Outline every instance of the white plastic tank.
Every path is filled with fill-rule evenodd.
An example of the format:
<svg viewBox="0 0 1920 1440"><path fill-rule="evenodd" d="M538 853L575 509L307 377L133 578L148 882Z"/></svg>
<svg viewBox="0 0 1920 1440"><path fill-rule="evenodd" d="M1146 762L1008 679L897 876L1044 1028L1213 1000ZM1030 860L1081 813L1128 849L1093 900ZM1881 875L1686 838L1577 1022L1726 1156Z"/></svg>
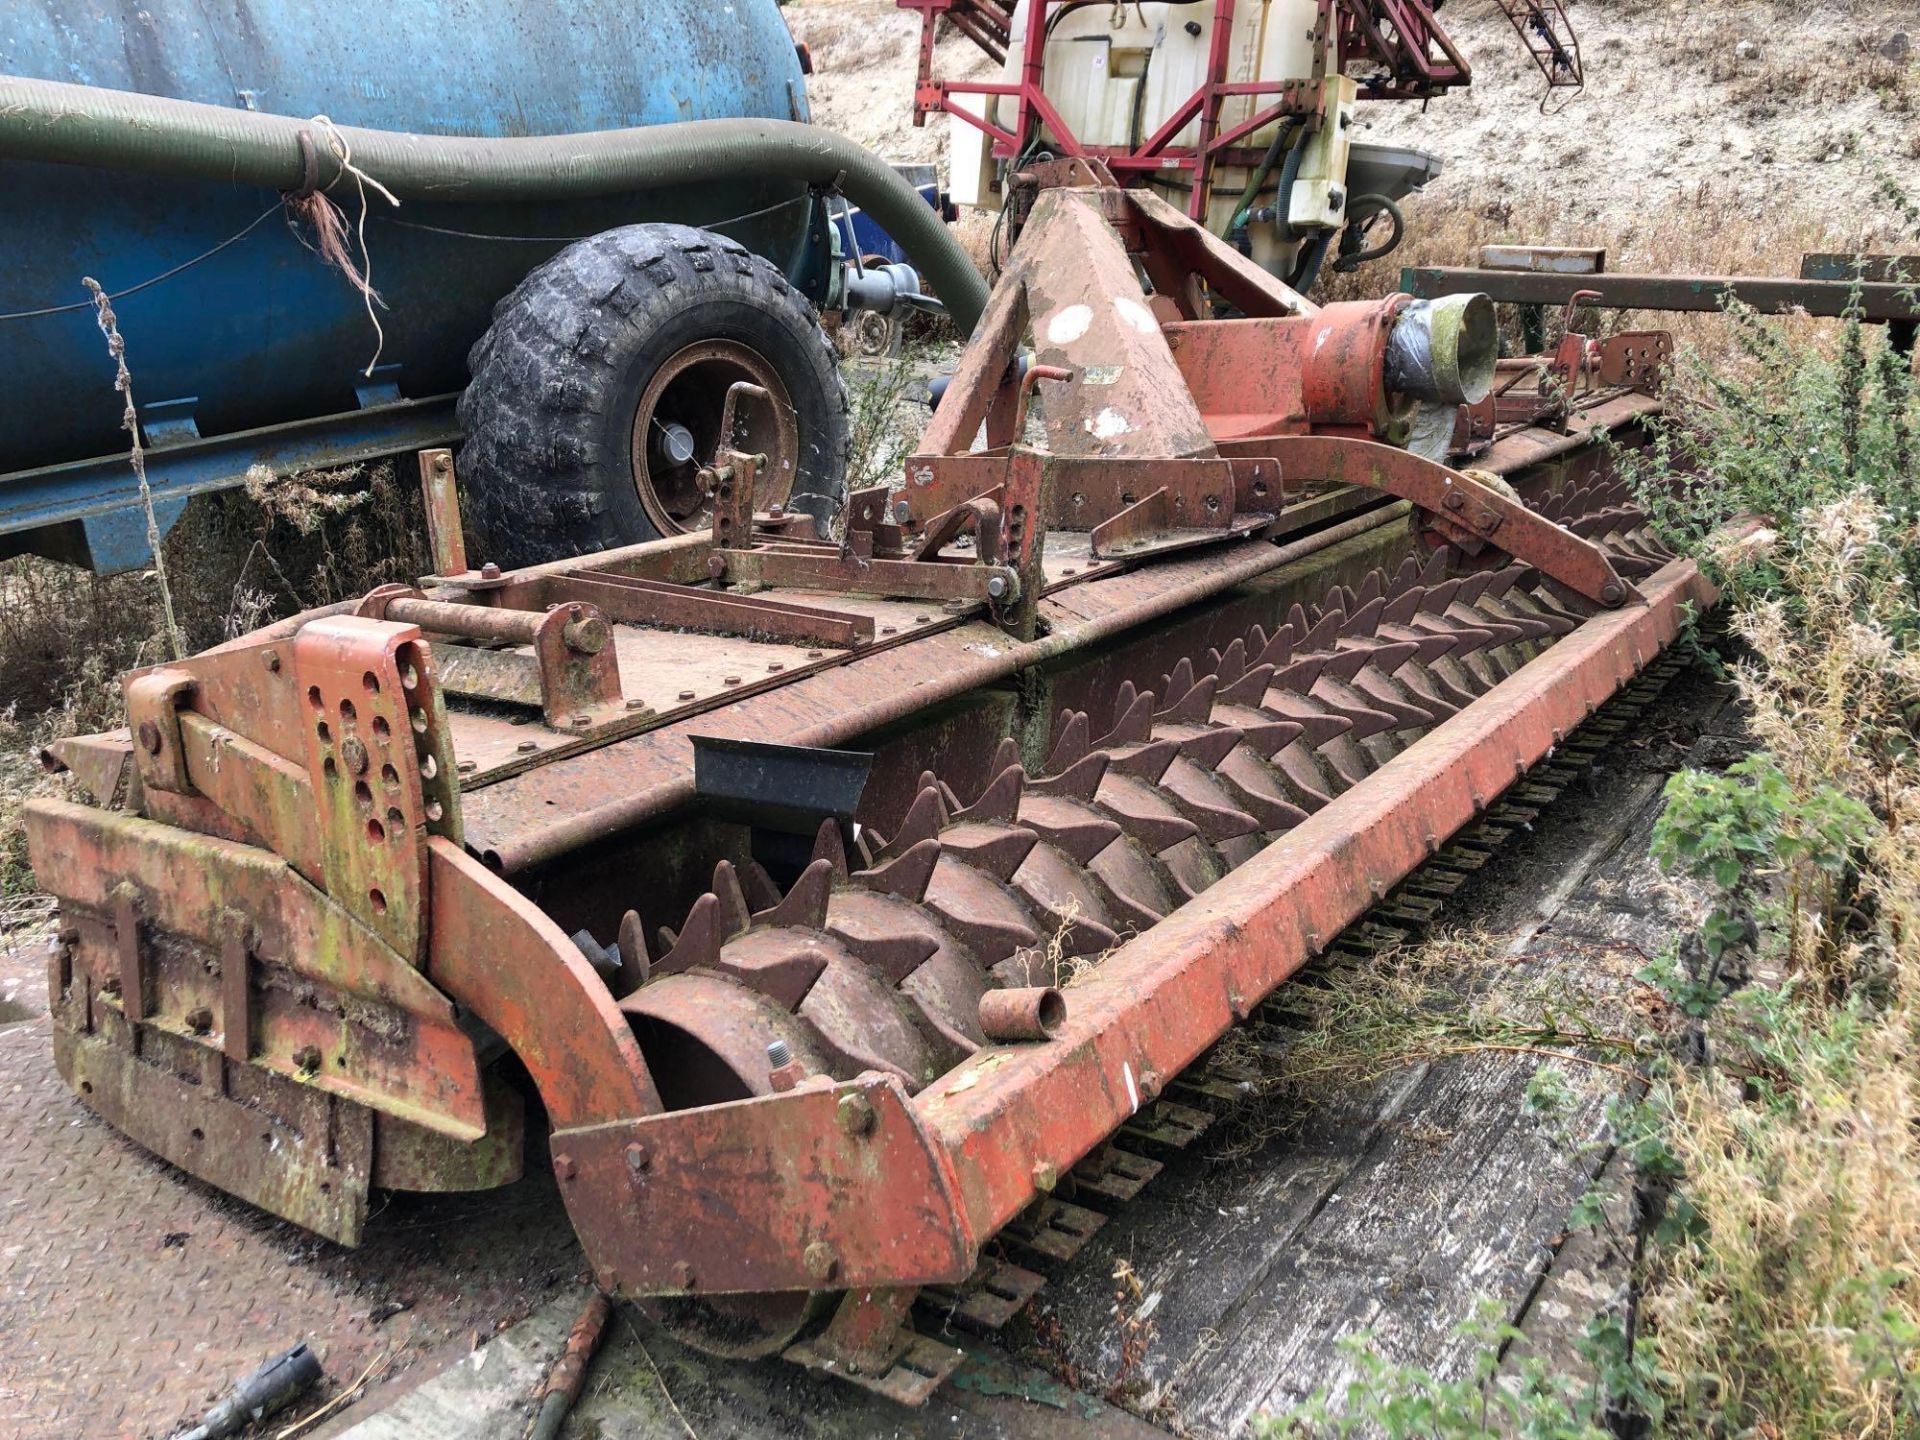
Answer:
<svg viewBox="0 0 1920 1440"><path fill-rule="evenodd" d="M1043 71L1046 95L1068 129L1085 145L1135 149L1156 132L1206 79L1214 25L1213 4L1136 0L1070 0L1050 7ZM1319 57L1333 80L1327 120L1308 137L1298 179L1283 207L1297 238L1286 239L1272 222L1247 225L1253 258L1276 272L1290 268L1299 245L1298 232L1331 229L1344 224L1346 156L1356 86L1337 75L1335 38L1319 34L1317 0L1240 0L1232 17L1227 78L1229 83L1312 78ZM957 119L951 128L953 193L959 202L998 208L1003 175L987 155L986 136ZM1206 213L1210 229L1223 234L1233 218L1251 170L1246 166L1218 165L1212 173ZM1023 66L1030 0L1017 0L1002 83L1017 84ZM1220 125L1228 129L1273 102L1269 96L1235 96L1222 103ZM1192 172L1169 168L1150 182L1183 210L1188 206ZM992 122L1010 129L1018 111L1014 97L964 98L982 105ZM1277 194L1278 164L1253 204L1282 208ZM1239 142L1249 150L1265 150L1278 127L1269 124ZM1191 148L1200 136L1198 118L1188 122L1169 143ZM1043 127L1041 143L1055 137Z"/></svg>

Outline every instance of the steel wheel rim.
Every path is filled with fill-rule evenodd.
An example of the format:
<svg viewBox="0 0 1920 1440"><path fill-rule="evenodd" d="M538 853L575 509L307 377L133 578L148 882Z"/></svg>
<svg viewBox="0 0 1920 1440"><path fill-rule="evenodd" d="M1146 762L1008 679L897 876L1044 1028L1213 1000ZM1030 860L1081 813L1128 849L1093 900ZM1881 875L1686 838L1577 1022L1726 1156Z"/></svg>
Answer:
<svg viewBox="0 0 1920 1440"><path fill-rule="evenodd" d="M711 497L698 486L699 471L710 464L720 441L720 419L729 387L740 380L765 388L773 404L748 406L742 413L738 448L769 457L755 482L755 508L760 511L785 500L791 490L799 453L798 429L789 393L773 365L754 348L734 340L709 340L685 347L662 364L648 382L637 403L629 444L636 495L654 528L663 536L708 529L712 515ZM674 462L667 448L676 425L692 440L692 455L684 461Z"/></svg>

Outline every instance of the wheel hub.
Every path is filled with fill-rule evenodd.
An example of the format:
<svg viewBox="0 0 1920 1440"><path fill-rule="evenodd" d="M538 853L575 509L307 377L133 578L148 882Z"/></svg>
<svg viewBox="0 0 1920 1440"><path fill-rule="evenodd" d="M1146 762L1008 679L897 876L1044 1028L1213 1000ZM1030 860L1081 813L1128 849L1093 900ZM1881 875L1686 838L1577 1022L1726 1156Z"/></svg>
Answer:
<svg viewBox="0 0 1920 1440"><path fill-rule="evenodd" d="M660 366L644 389L636 408L631 447L634 483L647 517L663 536L706 529L712 518L712 496L701 482L701 472L720 448L729 447L769 457L756 482L755 509L783 502L791 489L800 446L790 395L773 366L753 348L734 340L712 340L685 347ZM742 380L764 388L773 403L742 408L732 437L720 434L728 389Z"/></svg>

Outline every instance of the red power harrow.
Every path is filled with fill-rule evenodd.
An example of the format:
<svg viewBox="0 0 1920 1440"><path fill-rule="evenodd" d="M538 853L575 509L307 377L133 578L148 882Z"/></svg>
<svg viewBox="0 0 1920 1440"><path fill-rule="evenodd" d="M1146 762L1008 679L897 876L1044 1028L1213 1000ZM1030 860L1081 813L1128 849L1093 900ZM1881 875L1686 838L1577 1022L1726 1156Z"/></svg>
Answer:
<svg viewBox="0 0 1920 1440"><path fill-rule="evenodd" d="M853 494L839 539L750 508L758 457L723 447L712 459L713 532L510 573L468 569L439 503L442 573L126 678L128 729L55 747L89 801L38 801L29 812L33 864L63 911L49 970L60 1070L87 1103L140 1142L215 1185L348 1244L364 1229L370 1188L481 1189L521 1173L527 1098L538 1099L562 1196L600 1282L711 1350L815 1363L910 1402L926 1398L958 1353L911 1328L917 1296L984 1324L1006 1319L1040 1283L1015 1255L1063 1255L1208 1119L1183 1071L1657 657L1710 587L1655 542L1597 440L1633 445L1656 404L1643 336L1577 350L1579 383L1543 385L1525 407L1488 399L1496 369L1485 302L1311 305L1168 205L1075 161L1022 177L1013 259L901 484ZM1448 419L1461 471L1402 448L1424 412Z"/></svg>

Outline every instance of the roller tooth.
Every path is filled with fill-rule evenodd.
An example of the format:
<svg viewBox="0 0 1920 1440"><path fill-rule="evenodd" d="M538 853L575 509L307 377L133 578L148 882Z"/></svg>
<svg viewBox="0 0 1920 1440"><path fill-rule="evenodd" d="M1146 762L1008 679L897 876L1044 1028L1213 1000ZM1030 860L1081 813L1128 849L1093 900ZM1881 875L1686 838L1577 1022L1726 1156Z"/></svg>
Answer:
<svg viewBox="0 0 1920 1440"><path fill-rule="evenodd" d="M1272 683L1275 670L1273 665L1265 663L1244 671L1233 683L1223 683L1214 696L1217 704L1256 707Z"/></svg>
<svg viewBox="0 0 1920 1440"><path fill-rule="evenodd" d="M1398 729L1394 715L1372 707L1356 692L1341 682L1324 677L1314 685L1310 696L1353 722L1347 738L1359 740Z"/></svg>
<svg viewBox="0 0 1920 1440"><path fill-rule="evenodd" d="M1089 799L1097 792L1100 781L1109 766L1110 758L1104 751L1083 755L1075 762L1057 774L1038 779L1030 779L1025 786L1027 795L1042 794Z"/></svg>
<svg viewBox="0 0 1920 1440"><path fill-rule="evenodd" d="M1084 866L1121 835L1121 827L1084 800L1065 795L1029 794L1023 798L1018 818L1021 825L1033 828L1045 842L1061 849Z"/></svg>
<svg viewBox="0 0 1920 1440"><path fill-rule="evenodd" d="M1210 656L1212 672L1216 678L1218 688L1223 691L1242 678L1247 672L1247 645L1245 641L1237 638L1228 645L1224 651L1214 652Z"/></svg>
<svg viewBox="0 0 1920 1440"><path fill-rule="evenodd" d="M1420 610L1421 615L1443 615L1452 602L1460 587L1458 578L1423 586Z"/></svg>
<svg viewBox="0 0 1920 1440"><path fill-rule="evenodd" d="M1188 761L1172 766L1163 779L1162 788L1173 796L1183 813L1197 825L1201 834L1209 840L1218 843L1257 833L1261 827L1255 817L1231 804L1213 773Z"/></svg>
<svg viewBox="0 0 1920 1440"><path fill-rule="evenodd" d="M1286 629L1290 631L1293 644L1300 649L1314 648L1307 644L1305 639L1313 627L1302 604L1296 602L1290 607Z"/></svg>
<svg viewBox="0 0 1920 1440"><path fill-rule="evenodd" d="M1173 886L1163 867L1147 854L1139 842L1127 839L1102 851L1087 868L1107 889L1110 908L1126 929L1143 930L1156 923L1173 907Z"/></svg>
<svg viewBox="0 0 1920 1440"><path fill-rule="evenodd" d="M867 888L895 895L916 903L924 898L940 856L941 848L939 840L929 838L914 845L903 853L876 866L856 873L851 879Z"/></svg>
<svg viewBox="0 0 1920 1440"><path fill-rule="evenodd" d="M637 911L629 910L624 913L618 928L617 944L620 952L621 962L614 993L617 1000L639 988L650 977L651 967L643 922Z"/></svg>
<svg viewBox="0 0 1920 1440"><path fill-rule="evenodd" d="M951 819L954 824L969 821L1011 821L1017 813L1023 789L1027 779L1024 769L1017 763L995 771L995 776L972 806L954 810Z"/></svg>
<svg viewBox="0 0 1920 1440"><path fill-rule="evenodd" d="M1484 611L1472 609L1460 604L1455 604L1446 611L1446 617L1454 620L1463 626L1471 626L1491 632L1493 646L1503 646L1525 638L1525 631L1521 626L1503 621L1497 621L1487 616Z"/></svg>
<svg viewBox="0 0 1920 1440"><path fill-rule="evenodd" d="M1300 725L1303 730L1302 740L1309 748L1317 750L1331 741L1348 734L1354 727L1354 721L1348 716L1332 712L1325 704L1304 693L1277 689L1270 691L1262 708L1288 722Z"/></svg>
<svg viewBox="0 0 1920 1440"><path fill-rule="evenodd" d="M1242 743L1242 735L1237 729L1224 725L1162 725L1155 726L1155 740L1171 740L1179 745L1181 754L1204 769L1212 770L1229 753Z"/></svg>
<svg viewBox="0 0 1920 1440"><path fill-rule="evenodd" d="M1423 613L1414 617L1409 629L1428 635L1449 637L1453 643L1448 655L1456 659L1490 647L1496 642L1493 630L1474 624L1459 623L1447 618Z"/></svg>
<svg viewBox="0 0 1920 1440"><path fill-rule="evenodd" d="M802 931L790 929L753 930L726 943L712 966L792 1012L797 1012L829 966L829 956Z"/></svg>
<svg viewBox="0 0 1920 1440"><path fill-rule="evenodd" d="M1041 838L1034 830L1001 822L965 822L954 824L942 832L939 842L945 851L1003 882L1009 882Z"/></svg>
<svg viewBox="0 0 1920 1440"><path fill-rule="evenodd" d="M1384 598L1376 596L1350 611L1340 633L1344 638L1369 637L1375 634L1386 606Z"/></svg>
<svg viewBox="0 0 1920 1440"><path fill-rule="evenodd" d="M1435 713L1406 702L1393 692L1392 683L1378 671L1368 669L1354 678L1355 691L1374 707L1393 717L1395 730L1430 728L1435 722Z"/></svg>
<svg viewBox="0 0 1920 1440"><path fill-rule="evenodd" d="M1175 665L1172 672L1165 680L1162 692L1169 696L1184 696L1195 686L1195 675L1191 660L1184 656Z"/></svg>
<svg viewBox="0 0 1920 1440"><path fill-rule="evenodd" d="M773 907L756 913L753 918L756 924L803 927L817 930L824 927L835 873L832 863L825 858L811 861L784 898Z"/></svg>
<svg viewBox="0 0 1920 1440"><path fill-rule="evenodd" d="M825 928L854 956L880 973L892 985L899 986L941 948L938 936L927 931L933 925L930 919L897 897L854 889L834 895Z"/></svg>
<svg viewBox="0 0 1920 1440"><path fill-rule="evenodd" d="M835 819L828 819L823 821L818 829L810 861L826 861L831 867L836 880L844 881L849 876L849 867L840 825Z"/></svg>
<svg viewBox="0 0 1920 1440"><path fill-rule="evenodd" d="M1460 645L1456 635L1435 631L1417 630L1409 625L1383 623L1379 633L1381 638L1389 641L1413 644L1416 648L1414 659L1418 666L1429 666L1454 652Z"/></svg>
<svg viewBox="0 0 1920 1440"><path fill-rule="evenodd" d="M1278 753L1272 761L1275 768L1286 780L1300 805L1311 814L1331 803L1330 789L1337 791L1341 786L1329 787L1316 752L1305 751L1301 746L1295 746Z"/></svg>
<svg viewBox="0 0 1920 1440"><path fill-rule="evenodd" d="M1183 687L1179 684L1181 677L1177 668L1175 674L1169 678L1169 687L1166 693L1180 697L1154 716L1156 722L1166 722L1204 725L1210 717L1218 684L1217 676L1210 675L1196 683L1190 681ZM1191 675L1191 668L1182 660L1182 665Z"/></svg>
<svg viewBox="0 0 1920 1440"><path fill-rule="evenodd" d="M1273 666L1277 669L1285 668L1293 658L1294 638L1303 632L1288 624L1279 627L1256 654L1256 664Z"/></svg>
<svg viewBox="0 0 1920 1440"><path fill-rule="evenodd" d="M1151 735L1154 698L1152 692L1137 692L1130 682L1123 682L1112 729L1095 743L1097 749L1148 741Z"/></svg>
<svg viewBox="0 0 1920 1440"><path fill-rule="evenodd" d="M1069 770L1088 755L1091 748L1089 716L1082 711L1063 711L1057 727L1060 733L1046 767L1049 775L1058 775Z"/></svg>
<svg viewBox="0 0 1920 1440"><path fill-rule="evenodd" d="M946 928L970 948L990 967L1012 957L1016 952L1040 944L1041 937L1024 908L1009 889L989 875L952 856L941 855L924 898Z"/></svg>
<svg viewBox="0 0 1920 1440"><path fill-rule="evenodd" d="M700 966L710 966L717 962L722 941L720 926L721 901L713 892L706 892L694 902L683 925L677 933L664 927L661 932L662 959L652 968L655 974L675 974Z"/></svg>
<svg viewBox="0 0 1920 1440"><path fill-rule="evenodd" d="M1418 582L1431 588L1445 581L1454 564L1455 552L1451 546L1441 545L1433 549L1420 573Z"/></svg>
<svg viewBox="0 0 1920 1440"><path fill-rule="evenodd" d="M1179 744L1174 741L1157 741L1143 737L1144 743L1129 745L1117 751L1109 751L1109 776L1128 776L1140 779L1151 785L1157 783L1179 755Z"/></svg>
<svg viewBox="0 0 1920 1440"><path fill-rule="evenodd" d="M1300 646L1303 651L1310 652L1324 651L1333 649L1340 635L1346 618L1343 612L1337 609L1326 611L1306 635Z"/></svg>
<svg viewBox="0 0 1920 1440"><path fill-rule="evenodd" d="M1328 662L1328 656L1314 655L1295 660L1276 670L1273 676L1270 694L1274 691L1289 692L1304 694L1308 692Z"/></svg>
<svg viewBox="0 0 1920 1440"><path fill-rule="evenodd" d="M1351 679L1365 669L1367 664L1367 649L1363 646L1354 646L1345 650L1336 650L1330 655L1320 656L1320 679L1345 681Z"/></svg>
<svg viewBox="0 0 1920 1440"><path fill-rule="evenodd" d="M884 848L888 854L902 853L937 836L947 823L948 813L941 791L937 786L923 784L918 790L900 830Z"/></svg>
<svg viewBox="0 0 1920 1440"><path fill-rule="evenodd" d="M1009 768L1022 765L1019 744L1009 735L1001 740L989 765L987 774L997 776Z"/></svg>
<svg viewBox="0 0 1920 1440"><path fill-rule="evenodd" d="M1240 807L1254 818L1261 831L1270 833L1289 829L1307 819L1307 812L1296 805L1283 794L1262 765L1247 752L1237 752L1228 757L1216 773L1218 778L1229 790Z"/></svg>
<svg viewBox="0 0 1920 1440"><path fill-rule="evenodd" d="M1460 577L1458 588L1454 598L1456 603L1470 607L1475 604L1487 589L1493 577L1493 572L1483 570Z"/></svg>
<svg viewBox="0 0 1920 1440"><path fill-rule="evenodd" d="M1270 758L1286 748L1306 733L1306 727L1294 720L1269 720L1265 712L1250 705L1216 705L1213 712L1215 721L1238 731L1247 748L1264 759Z"/></svg>
<svg viewBox="0 0 1920 1440"><path fill-rule="evenodd" d="M730 861L722 860L716 864L712 882L712 891L718 902L716 925L722 942L745 931L750 923L750 912L738 873Z"/></svg>
<svg viewBox="0 0 1920 1440"><path fill-rule="evenodd" d="M1416 641L1380 640L1366 643L1367 668L1387 677L1395 676L1402 668L1419 655L1421 645Z"/></svg>
<svg viewBox="0 0 1920 1440"><path fill-rule="evenodd" d="M1158 793L1153 784L1134 776L1110 773L1100 788L1097 801L1120 825L1125 833L1139 841L1150 853L1157 854L1199 834L1198 827Z"/></svg>
<svg viewBox="0 0 1920 1440"><path fill-rule="evenodd" d="M1394 676L1395 683L1405 686L1416 704L1432 713L1439 722L1453 717L1466 702L1457 705L1440 693L1440 682L1436 676L1420 666L1409 666Z"/></svg>
<svg viewBox="0 0 1920 1440"><path fill-rule="evenodd" d="M1419 611L1425 592L1417 587L1409 586L1396 592L1383 608L1381 618L1382 625L1403 626L1410 624Z"/></svg>

